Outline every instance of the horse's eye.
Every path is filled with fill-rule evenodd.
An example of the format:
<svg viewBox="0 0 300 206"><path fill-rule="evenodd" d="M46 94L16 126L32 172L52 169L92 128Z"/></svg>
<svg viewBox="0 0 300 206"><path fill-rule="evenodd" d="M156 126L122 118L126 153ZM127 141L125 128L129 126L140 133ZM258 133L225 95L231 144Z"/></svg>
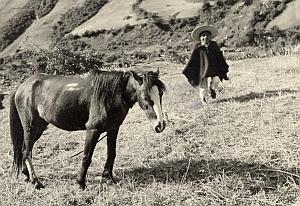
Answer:
<svg viewBox="0 0 300 206"><path fill-rule="evenodd" d="M152 107L154 105L154 101L150 99L152 98L149 96L145 96L144 99L147 103L149 105Z"/></svg>
<svg viewBox="0 0 300 206"><path fill-rule="evenodd" d="M159 96L162 97L163 95L163 91L159 90Z"/></svg>
<svg viewBox="0 0 300 206"><path fill-rule="evenodd" d="M145 102L146 101L150 101L151 99L149 95L148 95L144 97Z"/></svg>
<svg viewBox="0 0 300 206"><path fill-rule="evenodd" d="M152 106L154 105L154 101L150 99L151 100L148 100L149 105Z"/></svg>

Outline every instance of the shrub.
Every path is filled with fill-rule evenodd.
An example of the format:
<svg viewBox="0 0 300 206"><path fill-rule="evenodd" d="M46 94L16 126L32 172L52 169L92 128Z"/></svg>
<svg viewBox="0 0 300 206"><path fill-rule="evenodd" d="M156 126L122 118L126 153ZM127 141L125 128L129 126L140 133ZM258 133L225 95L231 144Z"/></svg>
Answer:
<svg viewBox="0 0 300 206"><path fill-rule="evenodd" d="M239 0L224 0L224 4L227 5L231 5L231 6L237 3Z"/></svg>
<svg viewBox="0 0 300 206"><path fill-rule="evenodd" d="M244 5L248 6L252 5L253 1L254 0L244 0Z"/></svg>
<svg viewBox="0 0 300 206"><path fill-rule="evenodd" d="M102 59L103 55L95 52L92 50L86 50L83 52L73 52L65 48L61 48L57 49L52 52L45 50L40 50L39 55L47 58L45 73L54 73L52 72L57 71L61 74L78 74L86 72L94 69L98 69L102 67L103 63Z"/></svg>
<svg viewBox="0 0 300 206"><path fill-rule="evenodd" d="M211 10L211 6L210 3L204 3L202 7L202 11L205 12L209 12Z"/></svg>

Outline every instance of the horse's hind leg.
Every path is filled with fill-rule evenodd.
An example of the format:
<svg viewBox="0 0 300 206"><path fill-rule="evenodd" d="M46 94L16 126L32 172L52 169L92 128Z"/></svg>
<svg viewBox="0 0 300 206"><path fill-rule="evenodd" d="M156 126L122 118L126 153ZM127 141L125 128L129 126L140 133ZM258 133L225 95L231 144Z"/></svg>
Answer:
<svg viewBox="0 0 300 206"><path fill-rule="evenodd" d="M47 122L40 118L37 118L32 124L28 124L25 130L24 131L24 135L23 156L23 169L22 173L25 174L31 183L34 184L36 189L44 188L43 184L38 180L37 176L33 167L32 160L32 150L35 143L40 137L46 128L48 124Z"/></svg>

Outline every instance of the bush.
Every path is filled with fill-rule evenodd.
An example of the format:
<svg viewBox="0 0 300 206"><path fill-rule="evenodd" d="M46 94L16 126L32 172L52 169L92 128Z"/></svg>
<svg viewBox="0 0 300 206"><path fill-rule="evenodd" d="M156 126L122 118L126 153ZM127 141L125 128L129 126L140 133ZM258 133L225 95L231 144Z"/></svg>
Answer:
<svg viewBox="0 0 300 206"><path fill-rule="evenodd" d="M211 7L210 3L204 3L202 7L202 11L205 12L210 12L211 8Z"/></svg>
<svg viewBox="0 0 300 206"><path fill-rule="evenodd" d="M38 58L40 58L44 61L40 61L45 68L45 73L52 73L57 70L61 74L78 74L86 72L95 69L100 69L103 65L103 61L100 61L103 59L103 55L95 52L91 50L87 50L83 52L73 52L65 48L59 48L52 52L45 50L40 50ZM45 64L45 58L47 59Z"/></svg>
<svg viewBox="0 0 300 206"><path fill-rule="evenodd" d="M226 5L230 5L231 6L237 3L239 0L224 0L224 4Z"/></svg>
<svg viewBox="0 0 300 206"><path fill-rule="evenodd" d="M248 6L252 5L253 1L254 0L244 0L244 5Z"/></svg>

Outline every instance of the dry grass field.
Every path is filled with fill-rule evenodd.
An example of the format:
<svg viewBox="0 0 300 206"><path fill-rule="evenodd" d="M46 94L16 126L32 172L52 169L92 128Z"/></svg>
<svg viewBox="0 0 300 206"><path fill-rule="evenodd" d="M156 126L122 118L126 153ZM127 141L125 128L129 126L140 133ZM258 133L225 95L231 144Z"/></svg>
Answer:
<svg viewBox="0 0 300 206"><path fill-rule="evenodd" d="M25 206L42 205L46 206L121 205L210 205L217 206L221 205L270 206L285 206L295 204L300 193L300 97L299 93L300 81L300 55L292 55L260 59L251 59L229 62L231 80L223 84L224 89L217 100L210 99L207 107L199 107L195 102L198 92L191 87L181 73L184 65L174 64L166 62L157 62L140 66L146 69L160 68L161 78L168 86L168 91L164 98L164 110L167 121L167 128L161 134L154 134L145 116L139 107L135 106L130 112L121 128L119 135L114 173L118 183L110 184L101 180L101 175L106 157L106 147L105 140L98 143L87 178L87 190L81 191L74 182L81 162L81 155L69 158L83 149L84 132L66 132L50 126L35 146L33 156L35 168L46 189L34 190L31 184L26 183L21 179L11 178L10 169L12 161L8 124L8 101L4 101L5 110L0 111L0 155L0 206Z"/></svg>

